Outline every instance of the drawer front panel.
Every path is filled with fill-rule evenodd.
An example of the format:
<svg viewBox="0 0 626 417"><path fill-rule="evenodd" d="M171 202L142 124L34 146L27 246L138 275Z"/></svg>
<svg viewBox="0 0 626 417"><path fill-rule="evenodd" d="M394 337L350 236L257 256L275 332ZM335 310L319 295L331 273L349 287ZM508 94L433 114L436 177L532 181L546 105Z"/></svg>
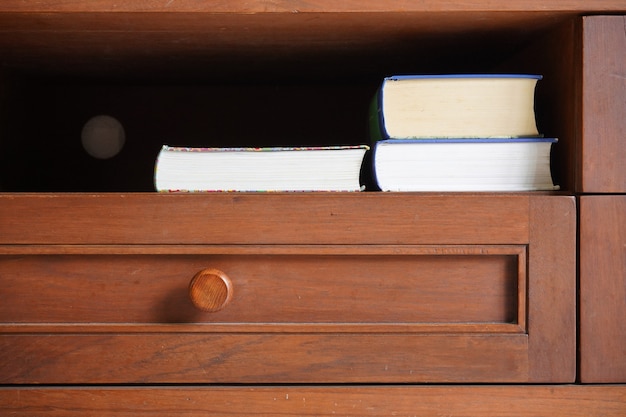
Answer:
<svg viewBox="0 0 626 417"><path fill-rule="evenodd" d="M336 248L328 248L325 254L300 253L256 255L41 255L0 257L0 320L4 323L40 324L49 323L97 323L170 324L213 323L242 324L331 323L337 324L362 323L523 323L524 292L526 279L524 246L493 247L381 248L360 254L357 248L346 254ZM202 312L190 302L188 287L195 274L207 268L215 268L225 273L231 280L232 299L218 312Z"/></svg>

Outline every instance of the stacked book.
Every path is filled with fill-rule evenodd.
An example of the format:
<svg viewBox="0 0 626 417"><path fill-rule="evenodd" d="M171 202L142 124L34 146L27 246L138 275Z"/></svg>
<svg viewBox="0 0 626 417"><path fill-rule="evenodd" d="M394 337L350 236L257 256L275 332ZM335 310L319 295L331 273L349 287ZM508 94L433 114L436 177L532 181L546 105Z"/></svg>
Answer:
<svg viewBox="0 0 626 417"><path fill-rule="evenodd" d="M543 137L537 129L534 107L535 89L540 75L472 75L396 76L384 79L371 105L370 116L371 146L374 182L381 191L526 191L559 189L553 183L550 164L551 149L556 139ZM362 163L370 145L317 147L197 148L163 146L156 160L154 181L157 191L363 191Z"/></svg>
<svg viewBox="0 0 626 417"><path fill-rule="evenodd" d="M385 78L372 103L370 114L370 130L373 142L373 170L376 184L383 191L525 191L558 189L551 177L550 154L556 138L543 138L537 129L534 107L535 89L540 75L466 75L398 76Z"/></svg>

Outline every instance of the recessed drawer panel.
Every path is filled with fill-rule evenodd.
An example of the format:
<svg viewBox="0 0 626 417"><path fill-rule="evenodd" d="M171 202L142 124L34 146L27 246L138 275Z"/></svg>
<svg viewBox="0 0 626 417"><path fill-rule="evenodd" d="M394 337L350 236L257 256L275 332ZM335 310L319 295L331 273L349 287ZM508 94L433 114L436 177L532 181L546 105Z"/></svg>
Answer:
<svg viewBox="0 0 626 417"><path fill-rule="evenodd" d="M213 324L319 324L412 323L433 324L456 323L519 323L525 285L525 246L412 247L383 246L372 248L347 247L270 249L257 248L261 254L135 255L131 254L103 255L92 254L0 256L0 318L2 322L30 324L58 323ZM215 282L197 284L203 272L221 275L221 279L211 276ZM208 309L202 306L203 300L211 304Z"/></svg>

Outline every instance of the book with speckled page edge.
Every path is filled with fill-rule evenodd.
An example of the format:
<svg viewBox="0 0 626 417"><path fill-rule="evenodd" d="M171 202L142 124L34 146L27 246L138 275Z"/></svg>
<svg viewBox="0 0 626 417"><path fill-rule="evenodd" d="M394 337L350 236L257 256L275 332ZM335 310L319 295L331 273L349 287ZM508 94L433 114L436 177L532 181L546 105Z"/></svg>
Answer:
<svg viewBox="0 0 626 417"><path fill-rule="evenodd" d="M363 189L360 179L361 168L365 154L369 147L365 145L347 146L239 148L205 148L173 147L165 145L161 149L155 164L154 184L158 192L223 192L227 191L248 192L315 191L359 191Z"/></svg>

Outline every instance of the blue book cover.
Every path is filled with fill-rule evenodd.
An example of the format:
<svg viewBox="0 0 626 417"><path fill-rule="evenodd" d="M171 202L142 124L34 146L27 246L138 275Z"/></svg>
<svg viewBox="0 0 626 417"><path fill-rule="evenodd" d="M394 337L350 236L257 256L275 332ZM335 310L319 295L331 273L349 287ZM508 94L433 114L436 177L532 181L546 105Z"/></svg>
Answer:
<svg viewBox="0 0 626 417"><path fill-rule="evenodd" d="M541 143L543 142L558 143L558 138L536 137L524 137L502 138L476 138L472 137L468 138L458 138L443 138L397 139L386 139L378 141L375 145L377 146L387 144L392 144L396 143L401 144L466 144L472 143L477 144L501 143L499 144L526 143Z"/></svg>

